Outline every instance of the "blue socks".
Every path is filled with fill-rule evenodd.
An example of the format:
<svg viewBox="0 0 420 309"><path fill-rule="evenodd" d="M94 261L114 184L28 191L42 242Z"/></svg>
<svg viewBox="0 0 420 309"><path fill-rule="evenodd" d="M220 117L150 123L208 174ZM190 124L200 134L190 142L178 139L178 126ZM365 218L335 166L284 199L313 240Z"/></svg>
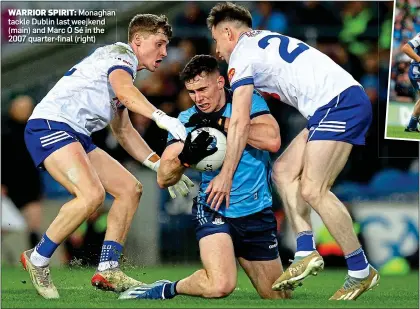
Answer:
<svg viewBox="0 0 420 309"><path fill-rule="evenodd" d="M178 294L176 290L176 286L179 281L179 280L174 282L166 284L164 287L163 294L165 298L166 299L170 299L174 297Z"/></svg>
<svg viewBox="0 0 420 309"><path fill-rule="evenodd" d="M348 266L348 272L350 276L357 278L364 278L368 276L369 274L369 264L365 255L364 251L360 246L360 248L349 254L345 256L346 261Z"/></svg>
<svg viewBox="0 0 420 309"><path fill-rule="evenodd" d="M108 241L106 240L103 244L99 263L98 268L99 271L103 271L107 269L114 268L118 267L118 262L121 255L123 249L122 245L116 242L112 241Z"/></svg>
<svg viewBox="0 0 420 309"><path fill-rule="evenodd" d="M416 129L417 127L417 125L419 120L419 116L416 116L412 115L409 122L408 127L408 128L412 129Z"/></svg>
<svg viewBox="0 0 420 309"><path fill-rule="evenodd" d="M100 262L113 261L118 261L121 255L123 247L122 245L116 242L112 241L104 241L102 248L100 259Z"/></svg>
<svg viewBox="0 0 420 309"><path fill-rule="evenodd" d="M312 231L304 231L297 234L297 239L296 237L297 244L297 248L295 256L299 256L301 257L306 256L312 253L312 252L316 250L316 248L313 233Z"/></svg>
<svg viewBox="0 0 420 309"><path fill-rule="evenodd" d="M59 245L50 240L46 234L44 234L41 239L37 246L36 245L35 249L37 252L39 254L44 257L48 258L52 258L51 257Z"/></svg>
<svg viewBox="0 0 420 309"><path fill-rule="evenodd" d="M345 256L346 261L348 266L348 269L352 271L356 271L364 269L369 265L363 250L360 246L360 248L356 250L348 255Z"/></svg>
<svg viewBox="0 0 420 309"><path fill-rule="evenodd" d="M54 243L45 233L31 254L30 259L30 260L33 264L34 265L38 267L44 267L48 265L50 261L51 257L59 245L60 244Z"/></svg>

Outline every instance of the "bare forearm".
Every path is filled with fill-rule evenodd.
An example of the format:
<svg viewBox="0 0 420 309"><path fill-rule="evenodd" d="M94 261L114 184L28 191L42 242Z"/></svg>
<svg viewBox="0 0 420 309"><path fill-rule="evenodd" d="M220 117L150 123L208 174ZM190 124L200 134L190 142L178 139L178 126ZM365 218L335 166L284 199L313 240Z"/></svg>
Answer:
<svg viewBox="0 0 420 309"><path fill-rule="evenodd" d="M277 152L280 147L280 139L279 128L277 124L273 125L268 123L252 123L251 121L250 128L247 143L255 148L272 152ZM225 131L228 132L229 119L226 119Z"/></svg>
<svg viewBox="0 0 420 309"><path fill-rule="evenodd" d="M123 129L118 132L114 132L115 137L121 146L126 150L128 154L136 160L140 162L144 162L150 153L154 152L147 144L143 139L139 133L132 127L131 128Z"/></svg>
<svg viewBox="0 0 420 309"><path fill-rule="evenodd" d="M251 124L247 143L255 148L269 151L274 152L278 150L276 146L274 146L278 144L278 148L280 145L280 137L276 129L269 125L259 123L257 124Z"/></svg>
<svg viewBox="0 0 420 309"><path fill-rule="evenodd" d="M233 94L232 109L232 114L230 119L228 128L227 145L226 155L221 172L222 175L230 177L232 179L235 171L247 142L250 129L250 117L249 119L251 105L252 101L253 85L245 85L237 89Z"/></svg>
<svg viewBox="0 0 420 309"><path fill-rule="evenodd" d="M417 62L420 62L420 56L412 49L410 45L406 44L402 47L402 51L406 54L412 59Z"/></svg>
<svg viewBox="0 0 420 309"><path fill-rule="evenodd" d="M123 91L117 94L118 99L131 111L135 113L140 114L152 120L152 114L156 109L136 87L132 86L128 87L124 87Z"/></svg>
<svg viewBox="0 0 420 309"><path fill-rule="evenodd" d="M248 138L250 129L250 123L249 118L244 118L244 119L230 122L228 131L229 131L227 138L227 147L225 160L222 169L221 173L226 173L231 176L233 176L244 149L247 143Z"/></svg>

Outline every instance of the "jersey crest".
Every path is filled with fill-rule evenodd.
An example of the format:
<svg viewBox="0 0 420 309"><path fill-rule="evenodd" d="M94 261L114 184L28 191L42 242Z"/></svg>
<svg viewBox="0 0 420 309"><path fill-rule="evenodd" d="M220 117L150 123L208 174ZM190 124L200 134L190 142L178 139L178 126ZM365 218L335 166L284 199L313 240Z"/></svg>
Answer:
<svg viewBox="0 0 420 309"><path fill-rule="evenodd" d="M231 68L228 73L228 77L229 83L230 83L235 73L235 68Z"/></svg>

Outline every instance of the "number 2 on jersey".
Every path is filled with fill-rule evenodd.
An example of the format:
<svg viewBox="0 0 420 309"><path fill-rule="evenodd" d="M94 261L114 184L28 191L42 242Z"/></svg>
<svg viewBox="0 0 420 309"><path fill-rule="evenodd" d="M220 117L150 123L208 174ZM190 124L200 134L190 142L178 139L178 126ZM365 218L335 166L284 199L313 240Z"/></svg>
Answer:
<svg viewBox="0 0 420 309"><path fill-rule="evenodd" d="M309 49L309 47L303 43L299 43L297 47L292 51L289 54L288 49L289 43L290 41L288 37L281 35L267 35L258 41L258 46L263 49L264 49L270 44L269 40L273 38L277 38L280 39L279 50L279 54L282 59L288 63L292 63L302 52Z"/></svg>

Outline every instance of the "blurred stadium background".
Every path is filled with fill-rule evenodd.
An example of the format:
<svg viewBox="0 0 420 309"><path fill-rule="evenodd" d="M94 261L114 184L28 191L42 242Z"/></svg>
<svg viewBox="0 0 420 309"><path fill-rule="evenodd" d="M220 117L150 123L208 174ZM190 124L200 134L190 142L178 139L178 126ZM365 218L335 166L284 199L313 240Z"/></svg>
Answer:
<svg viewBox="0 0 420 309"><path fill-rule="evenodd" d="M411 58L401 51L401 47L414 37L418 33L420 33L420 4L415 0L405 1L397 0L395 12L393 41L390 86L388 111L387 132L387 137L400 138L420 139L419 134L414 134L404 133L404 129L407 125L412 112L415 102L419 99L418 94L412 86L408 74Z"/></svg>
<svg viewBox="0 0 420 309"><path fill-rule="evenodd" d="M214 2L50 2L2 2L2 170L2 265L16 265L20 252L28 247L44 231L63 203L71 196L45 172L37 174L24 147L23 132L25 122L32 108L65 72L99 45L113 43L116 39L125 42L128 22L135 13L167 14L173 26L174 36L162 66L156 73L141 72L134 83L157 107L174 116L191 106L192 102L178 79L178 73L192 56L203 53L215 53L209 32L205 26L205 19ZM343 200L355 219L355 227L372 263L385 274L406 274L412 270L418 270L419 240L418 221L419 187L418 143L391 143L383 140L389 69L389 57L392 34L393 2L314 2L242 2L253 12L254 28L268 29L296 37L321 50L352 74L365 87L373 106L374 120L368 135L366 147L356 147L333 189L334 193ZM140 207L133 222L124 253L126 261L132 265L191 264L200 261L191 218L192 197L171 200L166 191L158 188L155 174L133 161L117 143L107 129L92 135L95 143L125 165L145 185ZM48 45L10 44L6 42L7 30L8 8L71 8L113 9L118 9L118 23L109 20L106 35L98 36L97 45ZM100 212L96 213L74 233L56 254L53 261L53 265L96 265L105 230L107 210L112 201L110 197ZM281 127L282 147L273 159L281 154L295 135L306 125L299 113L287 105L269 101L271 110ZM314 225L318 249L325 258L328 266L345 267L343 254L315 214ZM165 147L166 133L140 115L131 115L135 127L154 150L160 154ZM274 205L278 220L279 249L284 263L294 254L294 240L283 214L281 202L276 198ZM419 15L407 15L416 11L415 0L398 4L397 18L408 20L400 30L401 37L393 41L402 44L419 26ZM403 97L412 102L414 98L407 88L405 95L399 85L406 85L406 78L396 73L401 56L393 60L393 80L391 93L396 101ZM198 183L198 174L189 170L189 175ZM20 209L25 218L12 206L13 202ZM226 64L221 64L222 73L226 73Z"/></svg>

